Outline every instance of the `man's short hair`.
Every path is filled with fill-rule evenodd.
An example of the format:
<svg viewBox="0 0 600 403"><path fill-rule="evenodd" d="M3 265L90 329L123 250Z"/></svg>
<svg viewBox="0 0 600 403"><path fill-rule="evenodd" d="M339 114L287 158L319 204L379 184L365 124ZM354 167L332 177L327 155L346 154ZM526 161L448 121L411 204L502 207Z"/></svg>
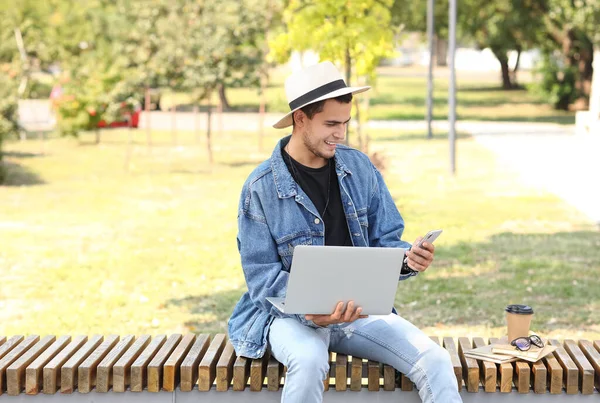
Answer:
<svg viewBox="0 0 600 403"><path fill-rule="evenodd" d="M312 120L315 115L323 111L325 102L330 99L328 99L309 104L299 109L305 113L308 118ZM329 98L338 102L347 104L351 102L353 98L352 94L350 92L349 94L345 94L334 98ZM292 114L293 126L295 128L295 121Z"/></svg>

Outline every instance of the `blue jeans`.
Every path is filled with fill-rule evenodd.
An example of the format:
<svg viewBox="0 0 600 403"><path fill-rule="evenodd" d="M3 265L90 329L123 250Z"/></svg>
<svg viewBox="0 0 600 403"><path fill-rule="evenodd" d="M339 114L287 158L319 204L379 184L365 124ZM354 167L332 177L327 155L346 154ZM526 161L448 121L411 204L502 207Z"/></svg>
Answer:
<svg viewBox="0 0 600 403"><path fill-rule="evenodd" d="M348 323L316 329L295 318L275 318L270 328L269 341L272 355L287 367L286 381L283 389L282 403L304 403L321 402L324 389L323 382L329 369L328 351L336 352L381 362L390 365L407 376L416 386L423 402L453 403L462 402L458 389L449 354L416 327L398 315L392 314L384 316L372 316Z"/></svg>

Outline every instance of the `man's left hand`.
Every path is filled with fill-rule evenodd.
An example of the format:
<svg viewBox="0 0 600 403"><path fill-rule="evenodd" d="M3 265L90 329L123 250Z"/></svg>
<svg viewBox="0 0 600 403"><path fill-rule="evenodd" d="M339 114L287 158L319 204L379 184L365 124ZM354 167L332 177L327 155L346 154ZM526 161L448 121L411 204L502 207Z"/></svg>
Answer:
<svg viewBox="0 0 600 403"><path fill-rule="evenodd" d="M410 268L419 272L423 272L430 266L433 261L435 248L433 244L425 241L421 247L416 246L421 241L422 237L418 237L414 243L413 246L406 254L408 258L407 263Z"/></svg>

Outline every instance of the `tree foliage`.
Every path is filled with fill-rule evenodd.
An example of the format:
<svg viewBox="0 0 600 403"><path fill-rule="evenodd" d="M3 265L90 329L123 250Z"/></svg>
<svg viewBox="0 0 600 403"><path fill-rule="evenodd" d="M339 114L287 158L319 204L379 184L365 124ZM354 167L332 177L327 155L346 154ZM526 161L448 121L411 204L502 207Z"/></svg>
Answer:
<svg viewBox="0 0 600 403"><path fill-rule="evenodd" d="M282 17L288 29L276 37L272 43L275 58L280 62L285 62L291 50L303 51L312 50L318 53L321 59L329 60L343 64L346 70L347 78L351 77L353 73L357 76L367 76L374 80L375 69L383 57L390 56L394 51L394 36L396 31L392 26L390 10L394 0L290 0Z"/></svg>

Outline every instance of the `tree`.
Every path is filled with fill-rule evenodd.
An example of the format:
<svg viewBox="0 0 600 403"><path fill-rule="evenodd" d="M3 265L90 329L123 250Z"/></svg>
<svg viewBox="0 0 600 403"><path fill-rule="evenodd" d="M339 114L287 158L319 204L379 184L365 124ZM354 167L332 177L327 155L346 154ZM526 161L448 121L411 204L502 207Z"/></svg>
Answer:
<svg viewBox="0 0 600 403"><path fill-rule="evenodd" d="M540 25L544 15L543 4L546 0L537 1L531 0L499 0L491 2L483 0L468 0L460 3L458 24L461 35L463 39L474 41L479 48L490 48L500 64L502 85L504 89L518 88L515 74L519 66L520 52L537 44L540 31ZM509 71L508 54L510 50L516 50L518 54L517 61L513 72Z"/></svg>
<svg viewBox="0 0 600 403"><path fill-rule="evenodd" d="M420 1L406 0L394 0L391 11L392 15L392 25L401 27L403 31L426 33L427 27L427 0ZM434 34L437 51L435 55L437 66L446 66L447 45L448 35L449 7L448 0L435 0L434 5Z"/></svg>
<svg viewBox="0 0 600 403"><path fill-rule="evenodd" d="M549 0L544 6L544 34L542 45L545 55L545 61L542 68L542 88L551 98L556 108L567 110L572 103L577 103L577 109L587 108L591 91L593 68L594 41L600 47L600 33L597 28L600 24L600 0L581 0L576 2L569 0Z"/></svg>
<svg viewBox="0 0 600 403"><path fill-rule="evenodd" d="M381 59L391 55L394 50L394 37L396 33L391 24L391 7L394 0L290 0L284 12L284 21L287 27L287 31L277 36L272 43L272 49L280 62L284 62L291 49L299 51L312 50L318 53L321 59L331 60L344 66L347 86L354 80L361 77L374 84L375 79L375 70Z"/></svg>

